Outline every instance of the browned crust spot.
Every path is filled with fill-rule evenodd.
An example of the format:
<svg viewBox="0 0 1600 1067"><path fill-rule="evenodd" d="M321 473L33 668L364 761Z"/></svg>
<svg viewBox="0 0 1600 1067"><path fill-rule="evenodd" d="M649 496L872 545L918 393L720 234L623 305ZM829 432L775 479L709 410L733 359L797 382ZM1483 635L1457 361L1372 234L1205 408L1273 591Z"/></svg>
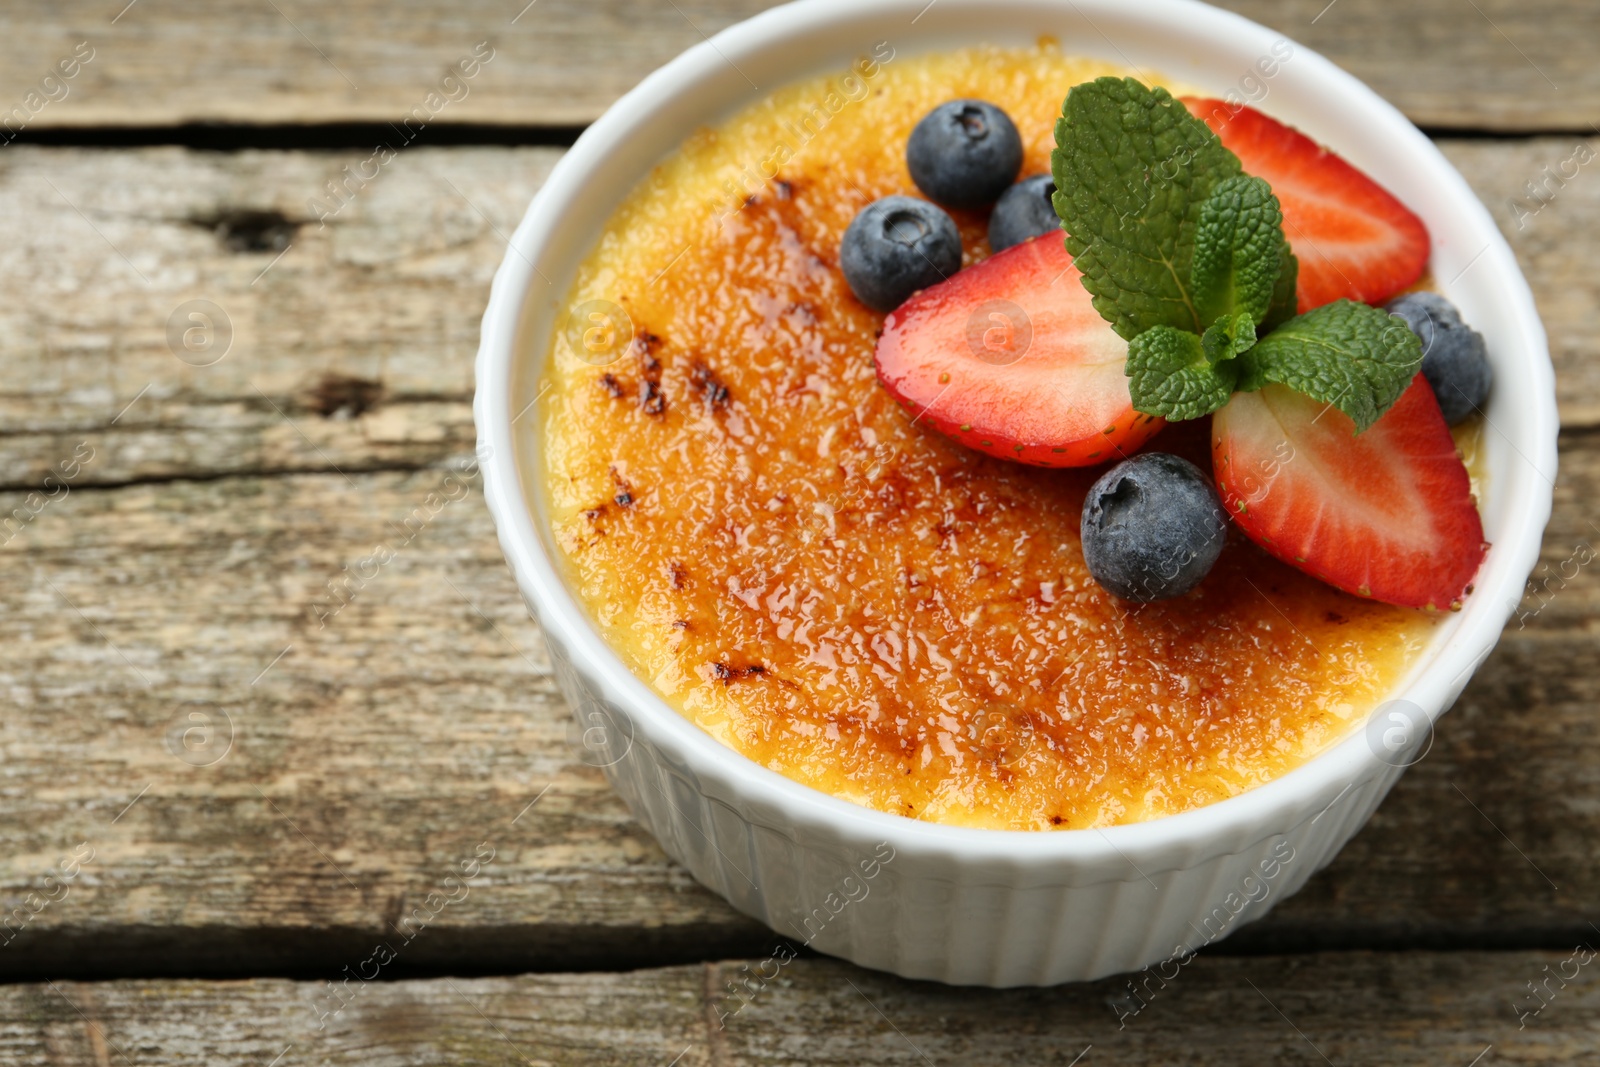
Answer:
<svg viewBox="0 0 1600 1067"><path fill-rule="evenodd" d="M709 366L697 359L691 366L691 383L710 407L717 408L726 406L730 399L729 389L716 376Z"/></svg>
<svg viewBox="0 0 1600 1067"><path fill-rule="evenodd" d="M608 468L617 490L617 492L613 498L614 503L623 508L629 508L634 502L631 484L621 476L614 465Z"/></svg>
<svg viewBox="0 0 1600 1067"><path fill-rule="evenodd" d="M735 667L722 662L718 661L712 663L711 668L714 677L723 682L725 686L754 677L763 677L769 674L768 668L760 664L754 664L742 667Z"/></svg>
<svg viewBox="0 0 1600 1067"><path fill-rule="evenodd" d="M641 381L639 393L641 409L649 416L659 416L663 414L666 408L666 400L660 389L659 381L650 378L646 378Z"/></svg>

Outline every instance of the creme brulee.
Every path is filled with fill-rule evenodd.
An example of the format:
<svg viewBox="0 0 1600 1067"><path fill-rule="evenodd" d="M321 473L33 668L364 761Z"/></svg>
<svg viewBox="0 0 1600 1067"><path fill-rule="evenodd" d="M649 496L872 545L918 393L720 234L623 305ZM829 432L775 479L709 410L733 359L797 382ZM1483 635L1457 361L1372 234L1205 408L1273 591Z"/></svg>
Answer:
<svg viewBox="0 0 1600 1067"><path fill-rule="evenodd" d="M1210 575L1188 596L1142 606L1119 601L1090 579L1078 543L1083 494L1104 468L1050 471L988 459L919 426L874 379L873 348L883 318L854 301L837 267L841 236L856 212L879 196L916 193L903 161L906 136L927 110L952 97L983 97L1012 115L1027 147L1023 176L1048 170L1055 117L1071 85L1122 69L1062 55L1045 41L1033 49L980 48L909 58L884 47L851 70L784 89L691 140L648 175L607 225L568 298L578 320L557 331L541 421L549 512L571 584L611 645L665 700L729 747L796 781L877 810L951 824L1012 829L1086 828L1156 818L1219 801L1284 774L1347 735L1395 685L1428 638L1432 617L1346 595L1279 563L1234 535ZM1209 466L1203 421L1167 427L1152 445ZM985 212L955 212L968 265L986 256Z"/></svg>

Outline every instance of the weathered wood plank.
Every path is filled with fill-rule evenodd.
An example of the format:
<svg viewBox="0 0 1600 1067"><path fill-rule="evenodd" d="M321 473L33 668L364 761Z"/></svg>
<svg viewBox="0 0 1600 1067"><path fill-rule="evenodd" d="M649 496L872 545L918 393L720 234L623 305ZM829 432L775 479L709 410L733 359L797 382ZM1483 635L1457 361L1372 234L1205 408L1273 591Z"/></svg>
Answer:
<svg viewBox="0 0 1600 1067"><path fill-rule="evenodd" d="M1600 138L1549 137L1514 142L1442 140L1440 146L1490 210L1511 245L1526 276L1547 329L1558 381L1557 395L1564 427L1600 427L1600 340L1593 325L1600 317L1600 277L1593 268L1594 242L1582 236L1600 229Z"/></svg>
<svg viewBox="0 0 1600 1067"><path fill-rule="evenodd" d="M277 471L402 469L437 462L471 447L471 364L483 302L506 237L559 154L555 149L417 149L402 153L322 227L305 203L361 154L290 152L201 153L168 148L118 152L12 146L0 162L0 215L9 221L8 239L0 249L0 287L15 296L0 311L0 488L34 488L93 431L113 442L82 468L80 485ZM1577 141L1539 137L1521 143L1446 141L1445 149L1496 213L1529 275L1549 327L1564 422L1568 427L1600 427L1600 252L1581 235L1600 229L1600 184L1590 163L1538 205L1523 187L1572 156ZM217 348L192 353L183 347L184 305L203 298L218 306L232 328L231 348L211 366ZM1600 139L1582 144L1600 154Z"/></svg>
<svg viewBox="0 0 1600 1067"><path fill-rule="evenodd" d="M478 0L316 5L298 0L265 5L242 0L126 4L121 0L31 0L9 5L0 22L0 99L6 109L22 105L32 130L215 122L267 124L397 121L432 98L433 124L582 125L648 73L709 34L769 6L767 0L692 0L667 5L613 0ZM1600 29L1600 12L1582 0L1482 0L1466 9L1450 0L1401 5L1375 0L1225 0L1223 5L1273 27L1349 67L1424 126L1505 130L1587 129L1600 113L1600 75L1588 52ZM459 87L441 84L444 75L484 41L489 63ZM84 41L93 57L63 83L40 83Z"/></svg>
<svg viewBox="0 0 1600 1067"><path fill-rule="evenodd" d="M130 981L88 985L69 982L0 987L0 1053L19 1067L67 1062L234 1065L287 1064L460 1065L677 1064L683 1067L730 1067L735 1064L1090 1064L1101 1065L1364 1064L1591 1063L1600 1003L1590 949L1542 953L1340 954L1291 958L1197 959L1141 981L1136 1000L1124 978L1047 990L983 991L910 983L819 959L731 961L630 973L531 975L507 978L350 982L347 987L307 982ZM1529 993L1528 983L1546 983L1543 1002ZM727 990L736 982L753 991L736 998Z"/></svg>
<svg viewBox="0 0 1600 1067"><path fill-rule="evenodd" d="M505 570L475 483L445 464L415 471L244 477L75 490L47 505L0 553L0 684L10 709L0 725L0 912L38 905L27 894L58 891L42 879L86 842L95 854L65 897L34 914L0 955L0 976L228 972L246 958L271 971L326 966L406 915L482 844L496 854L466 898L442 911L406 959L415 967L544 968L674 960L749 949L764 936L668 861L579 755L541 643ZM1442 728L1433 752L1402 781L1368 830L1306 890L1232 947L1422 944L1548 945L1588 928L1600 866L1591 844L1600 833L1597 634L1600 582L1586 566L1527 601L1526 628L1514 627ZM1600 459L1587 436L1569 439L1547 557L1558 580L1578 541L1592 542ZM114 434L89 439L112 454Z"/></svg>
<svg viewBox="0 0 1600 1067"><path fill-rule="evenodd" d="M282 971L325 959L398 923L457 871L482 848L494 854L465 898L449 906L407 956L418 965L535 968L546 958L582 964L699 954L702 944L747 945L755 929L669 862L568 740L570 717L555 690L540 636L510 585L472 478L431 468L407 473L236 479L71 492L39 515L5 552L0 684L6 694L0 904L24 908L22 928L0 954L0 975L68 970L235 968L246 945L253 968ZM32 916L29 892L61 893L42 879L86 842L94 856L60 899Z"/></svg>
<svg viewBox="0 0 1600 1067"><path fill-rule="evenodd" d="M177 150L43 152L14 145L0 170L0 215L10 220L8 240L0 251L0 278L23 298L0 307L0 428L0 477L7 486L35 485L93 429L112 427L118 445L84 466L82 483L279 470L413 467L470 448L472 365L482 307L507 234L559 154L554 149L420 149L396 158L323 225L306 203L363 156L256 152L220 155Z"/></svg>

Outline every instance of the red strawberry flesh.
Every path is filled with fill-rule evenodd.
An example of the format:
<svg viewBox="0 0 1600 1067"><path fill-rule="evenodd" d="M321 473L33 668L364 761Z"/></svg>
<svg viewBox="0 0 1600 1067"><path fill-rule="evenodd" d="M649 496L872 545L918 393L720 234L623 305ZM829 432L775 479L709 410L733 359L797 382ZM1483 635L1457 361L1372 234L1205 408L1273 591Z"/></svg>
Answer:
<svg viewBox="0 0 1600 1067"><path fill-rule="evenodd" d="M1183 98L1185 106L1214 130L1224 145L1238 156L1246 173L1266 180L1282 205L1285 234L1299 262L1297 293L1300 314L1342 297L1379 305L1416 283L1428 265L1430 238L1422 221L1389 192L1351 164L1298 131L1246 106L1235 110L1220 99Z"/></svg>
<svg viewBox="0 0 1600 1067"><path fill-rule="evenodd" d="M1238 393L1213 416L1213 466L1223 504L1243 532L1272 555L1342 590L1387 603L1416 608L1446 609L1458 606L1486 553L1482 526L1466 471L1429 385L1419 374L1391 409L1359 436L1352 421L1337 409L1275 384L1254 393Z"/></svg>
<svg viewBox="0 0 1600 1067"><path fill-rule="evenodd" d="M880 381L906 408L912 418L982 452L1004 459L1050 467L1082 466L1118 459L1135 451L1164 424L1162 420L1133 410L1125 369L1127 346L1095 309L1059 233L1049 233L1007 249L915 295L888 316L874 357Z"/></svg>

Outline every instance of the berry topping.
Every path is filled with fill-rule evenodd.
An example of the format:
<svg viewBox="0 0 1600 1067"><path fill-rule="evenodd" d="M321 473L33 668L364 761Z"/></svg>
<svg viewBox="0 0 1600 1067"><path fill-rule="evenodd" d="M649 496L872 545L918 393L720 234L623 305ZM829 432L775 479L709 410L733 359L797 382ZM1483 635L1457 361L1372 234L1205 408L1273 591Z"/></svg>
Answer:
<svg viewBox="0 0 1600 1067"><path fill-rule="evenodd" d="M1210 479L1189 461L1167 453L1144 453L1116 465L1091 486L1084 503L1081 521L1082 548L1088 569L1098 583L1116 596L1139 603L1181 596L1198 584L1215 564L1226 538L1226 518Z"/></svg>
<svg viewBox="0 0 1600 1067"><path fill-rule="evenodd" d="M941 208L922 200L905 196L887 196L862 209L847 227L842 242L839 265L852 291L862 303L882 313L895 309L915 292L953 276L960 269L962 252L960 235L952 219Z"/></svg>
<svg viewBox="0 0 1600 1067"><path fill-rule="evenodd" d="M1082 466L1115 460L1133 452L1165 423L1133 410L1124 367L1128 346L1099 316L1059 236L1047 235L1012 247L914 296L888 317L874 355L879 379L915 419L994 457L1051 467Z"/></svg>
<svg viewBox="0 0 1600 1067"><path fill-rule="evenodd" d="M1127 364L1134 406L1139 412L1178 421L1198 418L1221 408L1235 391L1252 391L1275 382L1337 407L1363 431L1391 405L1416 374L1422 358L1420 342L1403 324L1376 307L1343 298L1294 316L1298 262L1284 235L1285 211L1265 179L1241 173L1240 162L1211 129L1162 90L1128 79L1102 78L1072 87L1058 123L1051 168L1058 188L1053 201L1066 231L1065 243L1098 310L1129 345Z"/></svg>
<svg viewBox="0 0 1600 1067"><path fill-rule="evenodd" d="M1485 405L1492 382L1492 374L1483 337L1462 321L1456 308L1442 296L1431 292L1414 292L1388 303L1386 310L1404 319L1421 342L1423 353L1421 372L1432 388L1446 421L1451 425L1458 424Z"/></svg>
<svg viewBox="0 0 1600 1067"><path fill-rule="evenodd" d="M909 138L906 151L908 170L917 187L936 202L958 208L971 208L993 203L1014 181L1023 161L1023 146L1016 127L1005 113L988 102L965 99L950 101L934 109L917 124Z"/></svg>
<svg viewBox="0 0 1600 1067"><path fill-rule="evenodd" d="M1056 187L1050 174L1040 174L1025 179L1008 188L996 204L989 222L988 237L992 251L997 252L1037 236L1058 231L1062 226L1051 201Z"/></svg>
<svg viewBox="0 0 1600 1067"><path fill-rule="evenodd" d="M1387 603L1416 608L1457 608L1487 550L1468 476L1432 392L1419 374L1393 406L1368 429L1357 436L1353 421L1336 408L1275 384L1254 393L1238 393L1213 416L1213 466L1225 508L1244 533L1275 557L1342 590Z"/></svg>
<svg viewBox="0 0 1600 1067"><path fill-rule="evenodd" d="M1265 179L1281 204L1284 233L1299 263L1297 286L1298 308L1302 313L1341 298L1379 305L1418 280L1427 265L1430 251L1429 235L1421 220L1371 178L1300 132L1246 106L1237 110L1216 99L1184 98L1188 110L1209 125L1227 148L1237 155L1245 173Z"/></svg>

